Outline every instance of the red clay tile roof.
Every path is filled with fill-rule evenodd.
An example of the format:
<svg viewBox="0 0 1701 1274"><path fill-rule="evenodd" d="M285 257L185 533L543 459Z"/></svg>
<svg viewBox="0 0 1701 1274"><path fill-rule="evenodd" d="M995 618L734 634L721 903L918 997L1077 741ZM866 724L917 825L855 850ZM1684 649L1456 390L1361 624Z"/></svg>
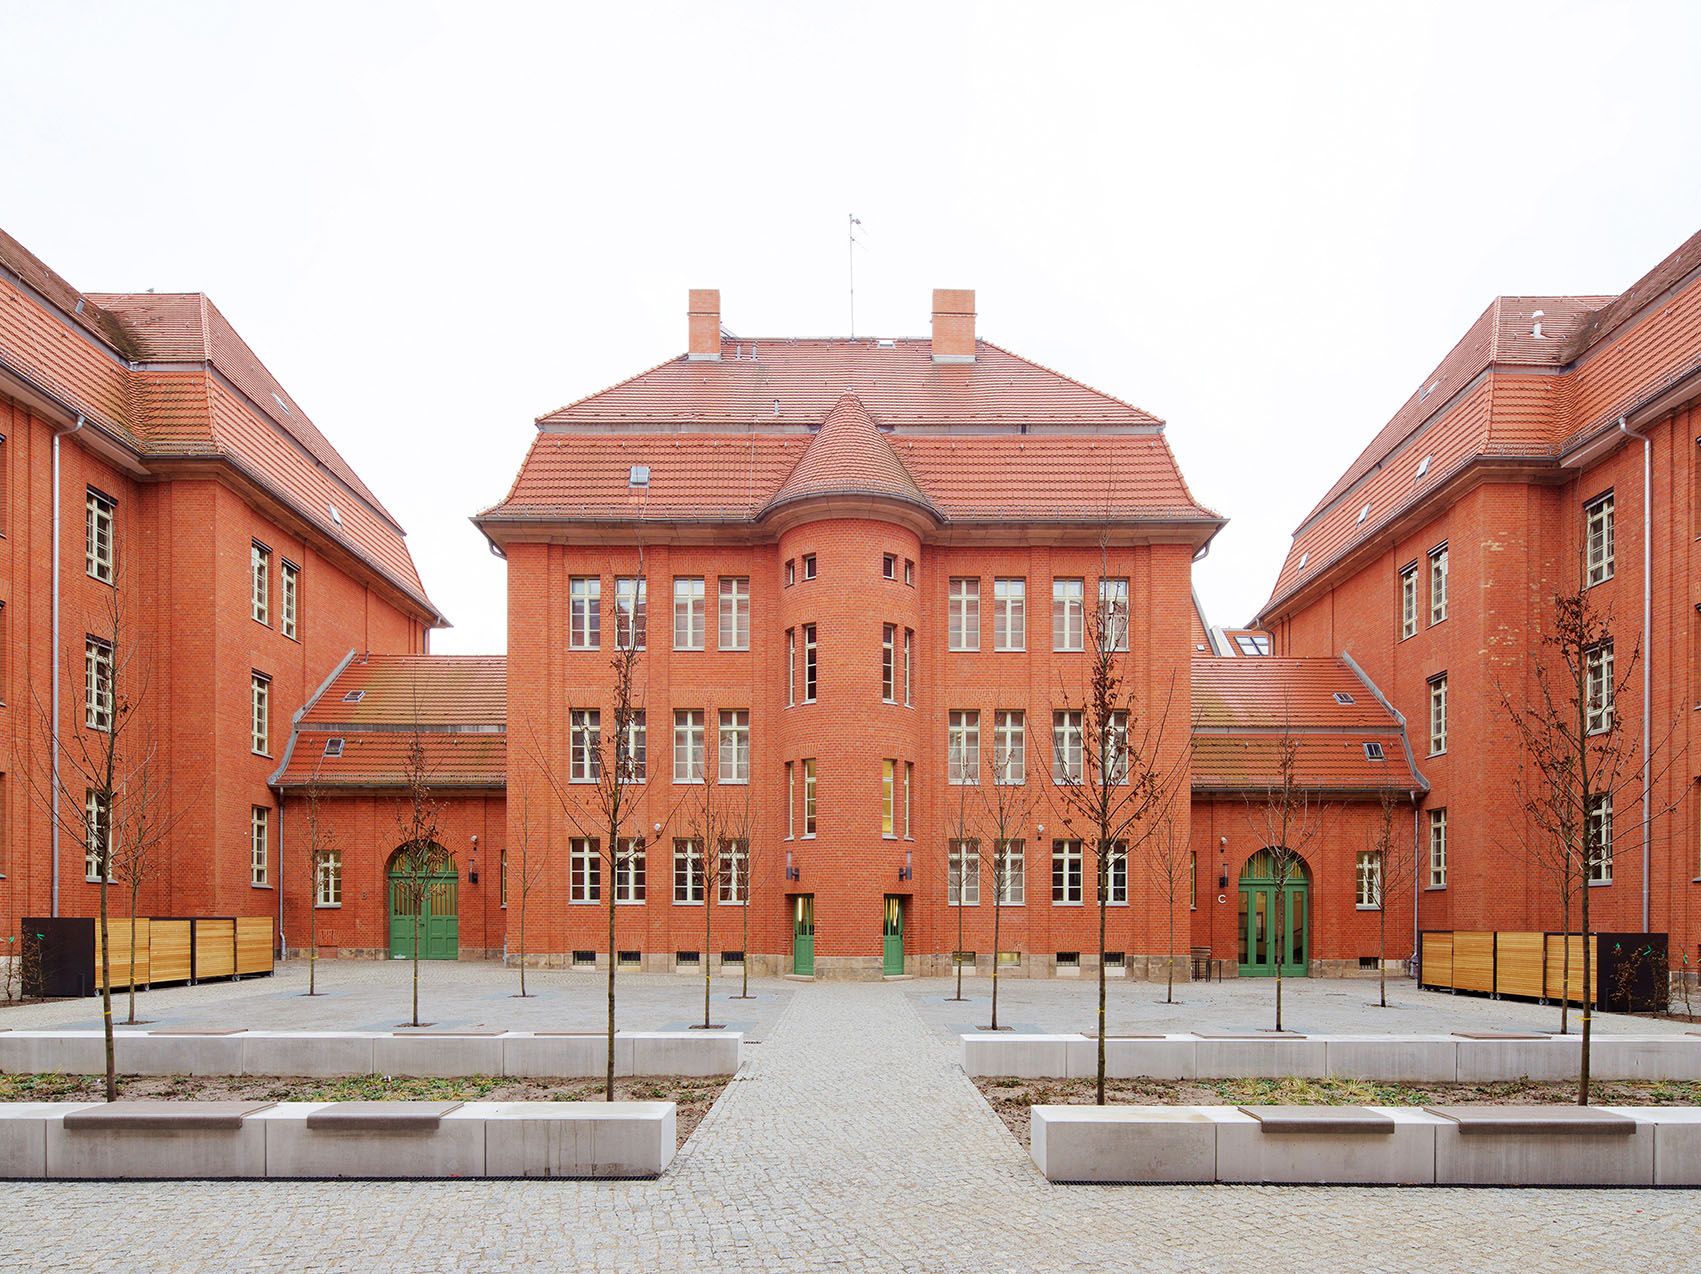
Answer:
<svg viewBox="0 0 1701 1274"><path fill-rule="evenodd" d="M431 787L490 788L505 785L506 745L506 662L503 656L351 655L299 714L283 761L271 781L275 787L300 787L316 781L322 786L397 787L404 783L408 748L416 730L420 736ZM336 755L327 755L326 744L337 739Z"/></svg>
<svg viewBox="0 0 1701 1274"><path fill-rule="evenodd" d="M0 233L0 366L49 397L56 398L134 450L143 459L220 459L241 471L412 599L428 616L442 620L426 595L399 525L207 298L199 294L82 294L7 235Z"/></svg>
<svg viewBox="0 0 1701 1274"><path fill-rule="evenodd" d="M1259 620L1269 620L1295 592L1422 502L1448 479L1480 461L1498 459L1546 465L1672 384L1701 370L1701 239L1699 232L1619 297L1499 297L1302 522ZM1543 337L1533 335L1539 320Z"/></svg>
<svg viewBox="0 0 1701 1274"><path fill-rule="evenodd" d="M1162 423L1151 414L984 340L977 342L974 363L934 363L928 339L722 339L722 359L694 361L678 356L618 384L539 417L538 424L600 427L729 426L743 431L754 421L768 427L811 426L823 420L845 392L854 392L887 428L978 423L1155 427Z"/></svg>
<svg viewBox="0 0 1701 1274"><path fill-rule="evenodd" d="M1284 734L1291 733L1298 744L1298 767L1303 782L1312 789L1344 792L1413 791L1427 786L1412 764L1400 721L1378 698L1374 690L1343 660L1331 658L1209 658L1196 658L1192 664L1194 791L1260 791L1278 780L1279 747ZM1366 743L1380 745L1384 759L1375 761L1366 755ZM1335 695L1346 695L1351 702L1341 703Z"/></svg>
<svg viewBox="0 0 1701 1274"><path fill-rule="evenodd" d="M788 502L824 495L858 495L898 500L936 512L855 394L846 393L840 398L788 476L763 509L764 513Z"/></svg>

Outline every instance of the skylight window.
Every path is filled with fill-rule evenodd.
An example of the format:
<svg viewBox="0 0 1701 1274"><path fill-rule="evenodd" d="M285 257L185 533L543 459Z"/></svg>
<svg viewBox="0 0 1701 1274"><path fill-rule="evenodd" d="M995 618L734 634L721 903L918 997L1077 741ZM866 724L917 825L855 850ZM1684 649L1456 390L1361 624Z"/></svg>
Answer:
<svg viewBox="0 0 1701 1274"><path fill-rule="evenodd" d="M1270 652L1270 645L1268 636L1261 634L1238 634L1235 639L1237 645L1243 654L1249 656L1267 656Z"/></svg>
<svg viewBox="0 0 1701 1274"><path fill-rule="evenodd" d="M650 483L650 468L646 465L632 465L629 469L629 488L647 488Z"/></svg>
<svg viewBox="0 0 1701 1274"><path fill-rule="evenodd" d="M1375 741L1365 741L1362 745L1365 757L1369 761L1378 762L1386 759L1382 742Z"/></svg>
<svg viewBox="0 0 1701 1274"><path fill-rule="evenodd" d="M1297 565L1297 570L1304 570L1308 564L1309 556L1309 551L1304 551L1301 555Z"/></svg>
<svg viewBox="0 0 1701 1274"><path fill-rule="evenodd" d="M1415 479L1422 479L1427 473L1433 459L1433 455L1426 455L1420 460L1415 473Z"/></svg>
<svg viewBox="0 0 1701 1274"><path fill-rule="evenodd" d="M344 737L331 737L326 740L323 753L326 758L342 757L344 749Z"/></svg>
<svg viewBox="0 0 1701 1274"><path fill-rule="evenodd" d="M1344 705L1353 705L1356 701L1354 697L1350 692L1336 691L1333 695L1334 700L1337 704Z"/></svg>
<svg viewBox="0 0 1701 1274"><path fill-rule="evenodd" d="M343 702L350 703L360 703L364 697L364 690L352 690L345 693L342 699Z"/></svg>
<svg viewBox="0 0 1701 1274"><path fill-rule="evenodd" d="M290 414L290 409L288 405L279 394L274 391L271 396L278 405L286 414Z"/></svg>
<svg viewBox="0 0 1701 1274"><path fill-rule="evenodd" d="M340 528L343 524L343 520L338 508L333 504L328 502L327 507L328 513L334 524Z"/></svg>
<svg viewBox="0 0 1701 1274"><path fill-rule="evenodd" d="M1356 523L1361 524L1365 522L1371 510L1371 503L1366 503L1361 508L1357 516Z"/></svg>

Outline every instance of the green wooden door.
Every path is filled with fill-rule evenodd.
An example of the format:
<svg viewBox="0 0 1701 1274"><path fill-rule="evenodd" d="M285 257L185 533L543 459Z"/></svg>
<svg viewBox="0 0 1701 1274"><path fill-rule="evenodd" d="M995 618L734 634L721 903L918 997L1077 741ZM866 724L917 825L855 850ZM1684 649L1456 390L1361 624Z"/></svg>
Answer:
<svg viewBox="0 0 1701 1274"><path fill-rule="evenodd" d="M812 895L799 895L794 898L793 974L803 976L814 976L814 920Z"/></svg>
<svg viewBox="0 0 1701 1274"><path fill-rule="evenodd" d="M390 928L389 947L391 958L412 959L417 931L420 958L452 960L458 958L458 874L446 851L437 850L422 869L411 869L400 854L393 863L388 878Z"/></svg>
<svg viewBox="0 0 1701 1274"><path fill-rule="evenodd" d="M1302 865L1294 867L1280 886L1274 878L1268 852L1262 851L1251 858L1241 876L1239 886L1239 975L1245 977L1275 976L1278 960L1283 977L1307 976L1309 961L1309 884Z"/></svg>
<svg viewBox="0 0 1701 1274"><path fill-rule="evenodd" d="M902 975L904 970L903 915L903 899L899 896L886 896L883 930L883 972L886 977Z"/></svg>

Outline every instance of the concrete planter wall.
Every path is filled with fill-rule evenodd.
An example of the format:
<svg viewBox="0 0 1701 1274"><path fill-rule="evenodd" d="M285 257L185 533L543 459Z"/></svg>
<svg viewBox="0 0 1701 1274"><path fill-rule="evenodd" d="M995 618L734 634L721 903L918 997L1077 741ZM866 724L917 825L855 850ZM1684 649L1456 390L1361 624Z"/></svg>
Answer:
<svg viewBox="0 0 1701 1274"><path fill-rule="evenodd" d="M1581 1047L1579 1036L1509 1035L1499 1038L1423 1035L1276 1036L1253 1033L1208 1035L1203 1033L1107 1038L1105 1071L1110 1078L1220 1079L1229 1078L1330 1077L1422 1083L1482 1082L1514 1079L1567 1080L1577 1076ZM969 1076L1010 1076L1026 1078L1080 1078L1096 1074L1097 1039L1079 1034L1021 1034L978 1032L961 1036L963 1065ZM1595 1038L1592 1050L1592 1074L1602 1080L1701 1080L1701 1035L1615 1036Z"/></svg>
<svg viewBox="0 0 1701 1274"><path fill-rule="evenodd" d="M606 1036L601 1033L461 1032L423 1030L390 1032L305 1032L239 1031L223 1034L122 1031L115 1033L115 1060L119 1073L134 1075L294 1075L329 1077L371 1074L457 1077L470 1075L583 1078L601 1077L606 1071ZM618 1032L615 1042L616 1075L708 1076L738 1071L743 1033L727 1031ZM103 1034L97 1031L0 1031L0 1073L101 1074L105 1068Z"/></svg>
<svg viewBox="0 0 1701 1274"><path fill-rule="evenodd" d="M672 1102L483 1102L223 1103L120 1102L116 1103L0 1103L0 1176L9 1179L449 1178L504 1177L646 1178L660 1175L674 1156L677 1112Z"/></svg>
<svg viewBox="0 0 1701 1274"><path fill-rule="evenodd" d="M1031 1108L1030 1155L1043 1174L1053 1182L1520 1185L1579 1185L1602 1186L1701 1185L1701 1108L1453 1107L1288 1108L1252 1107L1038 1106Z"/></svg>

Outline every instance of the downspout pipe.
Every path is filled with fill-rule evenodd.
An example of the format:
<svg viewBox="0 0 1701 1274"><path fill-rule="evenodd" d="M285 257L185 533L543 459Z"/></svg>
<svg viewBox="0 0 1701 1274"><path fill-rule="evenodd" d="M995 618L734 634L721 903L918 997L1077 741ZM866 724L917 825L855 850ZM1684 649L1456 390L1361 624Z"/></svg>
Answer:
<svg viewBox="0 0 1701 1274"><path fill-rule="evenodd" d="M1651 758L1649 752L1651 736L1652 535L1651 439L1647 434L1631 428L1625 416L1617 422L1624 437L1639 439L1643 444L1642 619L1641 631L1642 697L1641 866L1641 931L1647 933L1650 925L1651 881Z"/></svg>
<svg viewBox="0 0 1701 1274"><path fill-rule="evenodd" d="M61 752L60 730L61 726L60 620L61 604L61 470L60 449L61 439L82 429L87 419L79 413L73 425L54 431L51 443L52 516L51 521L52 547L51 560L50 729L51 771L50 813L51 831L51 881L50 916L57 918L60 914L61 880L61 828L60 824Z"/></svg>

